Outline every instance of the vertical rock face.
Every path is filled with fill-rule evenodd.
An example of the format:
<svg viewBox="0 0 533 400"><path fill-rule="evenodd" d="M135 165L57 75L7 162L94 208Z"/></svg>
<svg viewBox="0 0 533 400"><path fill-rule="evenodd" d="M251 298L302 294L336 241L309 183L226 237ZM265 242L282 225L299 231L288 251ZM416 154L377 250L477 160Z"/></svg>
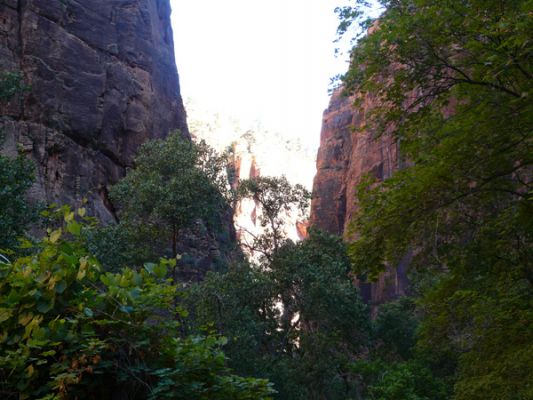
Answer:
<svg viewBox="0 0 533 400"><path fill-rule="evenodd" d="M366 116L376 104L374 99L370 94L365 97L359 106L354 106L355 97L344 97L340 89L333 94L329 107L324 113L320 145L317 158L317 173L314 180L311 213L311 225L335 234L341 235L348 239L348 228L358 210L356 187L366 175L370 174L379 180L387 179L398 167L399 161L397 144L391 135L378 136L370 129L366 128ZM361 292L365 300L372 304L378 304L405 293L408 284L405 271L409 260L408 256L397 268L392 268L382 275L378 282L371 284L361 284Z"/></svg>
<svg viewBox="0 0 533 400"><path fill-rule="evenodd" d="M118 180L124 173L139 145L150 138L164 137L169 131L180 129L183 135L189 137L174 56L169 0L1 0L0 5L0 70L19 72L31 89L28 93L1 109L0 129L7 137L4 151L13 152L18 147L31 154L37 164L38 180L32 194L37 199L63 202L76 205L86 196L95 214L104 220L113 218L113 210L107 199L107 187Z"/></svg>

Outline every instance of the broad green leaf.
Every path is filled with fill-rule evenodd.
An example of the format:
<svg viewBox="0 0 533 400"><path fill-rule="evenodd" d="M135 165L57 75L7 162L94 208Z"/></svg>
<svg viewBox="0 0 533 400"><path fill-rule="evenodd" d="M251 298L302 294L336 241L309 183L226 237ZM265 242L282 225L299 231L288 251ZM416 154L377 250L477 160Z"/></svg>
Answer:
<svg viewBox="0 0 533 400"><path fill-rule="evenodd" d="M70 223L73 221L75 216L74 212L68 212L64 217L65 222Z"/></svg>
<svg viewBox="0 0 533 400"><path fill-rule="evenodd" d="M79 236L81 232L81 224L75 221L72 221L67 224L67 231L73 235L75 236Z"/></svg>
<svg viewBox="0 0 533 400"><path fill-rule="evenodd" d="M62 234L62 229L60 228L56 230L55 230L50 233L50 237L49 239L51 243L56 243L60 238Z"/></svg>

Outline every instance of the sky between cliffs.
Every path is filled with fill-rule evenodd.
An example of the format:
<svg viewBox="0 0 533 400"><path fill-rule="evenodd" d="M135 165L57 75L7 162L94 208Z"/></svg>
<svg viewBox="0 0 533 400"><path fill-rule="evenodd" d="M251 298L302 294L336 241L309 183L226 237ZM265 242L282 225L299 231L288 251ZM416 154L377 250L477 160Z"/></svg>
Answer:
<svg viewBox="0 0 533 400"><path fill-rule="evenodd" d="M328 103L328 89L331 77L347 70L346 55L337 59L334 55L336 30L338 23L334 10L336 6L343 5L343 0L171 0L176 57L184 99L191 98L200 106L220 113L232 115L244 123L259 121L265 128L279 131L285 136L300 139L312 148L318 146L322 114Z"/></svg>

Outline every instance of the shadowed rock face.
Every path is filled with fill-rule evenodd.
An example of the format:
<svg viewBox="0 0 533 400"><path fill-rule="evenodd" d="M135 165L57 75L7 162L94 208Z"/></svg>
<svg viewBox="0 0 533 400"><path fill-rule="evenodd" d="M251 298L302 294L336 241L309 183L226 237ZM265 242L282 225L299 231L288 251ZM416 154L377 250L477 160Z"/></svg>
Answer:
<svg viewBox="0 0 533 400"><path fill-rule="evenodd" d="M380 181L388 178L399 166L397 144L391 135L378 136L366 127L366 116L376 104L372 95L366 95L360 105L354 106L355 97L344 97L339 89L333 94L328 109L324 112L320 146L317 158L317 173L314 179L311 213L311 225L332 233L343 236L347 239L353 239L353 235L349 235L348 228L358 210L356 187L366 175L370 174ZM379 304L405 293L408 285L406 274L409 257L407 255L400 265L385 272L377 282L372 284L360 283L363 299L371 304Z"/></svg>
<svg viewBox="0 0 533 400"><path fill-rule="evenodd" d="M174 57L169 0L1 0L0 5L0 70L20 72L31 89L23 98L15 99L6 107L1 108L0 128L6 136L4 151L14 153L18 147L30 154L36 162L38 173L37 183L32 192L32 198L76 205L86 196L94 214L104 220L113 219L113 209L107 198L107 188L123 176L138 146L148 139L166 136L169 131L180 129L184 136L189 137Z"/></svg>

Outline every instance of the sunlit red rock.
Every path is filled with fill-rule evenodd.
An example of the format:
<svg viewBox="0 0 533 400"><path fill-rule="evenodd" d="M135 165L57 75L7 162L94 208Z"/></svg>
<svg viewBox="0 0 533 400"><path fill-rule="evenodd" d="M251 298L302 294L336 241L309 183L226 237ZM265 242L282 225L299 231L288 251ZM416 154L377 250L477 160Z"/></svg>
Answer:
<svg viewBox="0 0 533 400"><path fill-rule="evenodd" d="M328 109L324 112L320 146L317 158L317 173L314 179L310 224L326 231L343 236L348 240L354 240L353 236L349 238L348 229L358 210L356 187L368 173L380 182L392 175L399 165L398 146L392 135L377 136L367 125L368 114L376 104L375 98L370 95L365 96L358 106L354 105L355 97L345 97L340 89L333 94ZM361 284L361 292L365 300L373 304L378 304L405 293L408 284L406 276L408 257L396 268L390 268L375 284Z"/></svg>

